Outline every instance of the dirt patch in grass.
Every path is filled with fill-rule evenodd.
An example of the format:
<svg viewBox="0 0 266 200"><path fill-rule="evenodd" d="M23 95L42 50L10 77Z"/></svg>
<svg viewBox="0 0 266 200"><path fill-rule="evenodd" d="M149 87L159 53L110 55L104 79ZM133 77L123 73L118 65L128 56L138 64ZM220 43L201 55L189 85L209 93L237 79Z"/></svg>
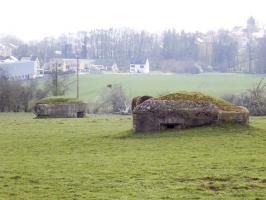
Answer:
<svg viewBox="0 0 266 200"><path fill-rule="evenodd" d="M208 177L210 176L202 178L202 180L210 181L225 182L231 180L231 178L229 177Z"/></svg>
<svg viewBox="0 0 266 200"><path fill-rule="evenodd" d="M14 177L10 177L10 179L17 180L21 179L23 177L19 176L12 176Z"/></svg>
<svg viewBox="0 0 266 200"><path fill-rule="evenodd" d="M259 178L255 177L247 177L244 179L248 182L256 182L260 180Z"/></svg>
<svg viewBox="0 0 266 200"><path fill-rule="evenodd" d="M204 182L201 184L201 188L207 189L215 192L219 191L224 190L228 187L227 184L229 185L231 184L226 182L229 182L231 179L231 177L220 177L212 176L209 176L201 178L198 179Z"/></svg>
<svg viewBox="0 0 266 200"><path fill-rule="evenodd" d="M266 183L266 179L262 179L261 181L262 183Z"/></svg>
<svg viewBox="0 0 266 200"><path fill-rule="evenodd" d="M29 183L34 184L39 184L39 181L37 180L29 180Z"/></svg>
<svg viewBox="0 0 266 200"><path fill-rule="evenodd" d="M206 189L213 191L220 191L225 189L226 185L224 183L212 181L208 181L210 182L203 183L202 186L205 190Z"/></svg>

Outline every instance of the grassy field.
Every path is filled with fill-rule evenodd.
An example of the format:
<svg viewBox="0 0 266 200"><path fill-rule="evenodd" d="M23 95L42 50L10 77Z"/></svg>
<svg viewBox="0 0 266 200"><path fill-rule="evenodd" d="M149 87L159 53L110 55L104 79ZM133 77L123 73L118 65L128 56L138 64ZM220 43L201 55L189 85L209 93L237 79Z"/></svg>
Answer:
<svg viewBox="0 0 266 200"><path fill-rule="evenodd" d="M33 114L0 114L0 200L19 199L110 199L219 199L266 199L266 117L251 118L250 126L244 127L237 125L229 125L205 127L176 131L152 134L133 134L131 130L132 120L130 116L89 116L83 119L33 119Z"/></svg>
<svg viewBox="0 0 266 200"><path fill-rule="evenodd" d="M265 75L232 74L229 73L206 73L197 75L185 74L170 75L154 74L147 75L121 74L113 74L91 75L80 75L80 95L83 100L89 100L93 101L101 92L108 84L120 84L124 87L127 94L131 96L144 95L159 95L167 92L181 90L196 91L200 91L210 95L218 96L222 96L226 94L233 94L238 93L244 91L260 80L261 78L266 77ZM76 85L74 81L71 85L71 89L69 95L76 96ZM76 80L72 76L72 81Z"/></svg>

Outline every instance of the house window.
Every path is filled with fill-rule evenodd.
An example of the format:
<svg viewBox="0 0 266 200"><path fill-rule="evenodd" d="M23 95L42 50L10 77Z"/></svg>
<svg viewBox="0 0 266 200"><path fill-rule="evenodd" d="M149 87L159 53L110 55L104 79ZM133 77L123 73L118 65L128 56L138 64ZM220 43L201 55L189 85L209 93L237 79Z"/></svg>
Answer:
<svg viewBox="0 0 266 200"><path fill-rule="evenodd" d="M144 67L144 65L140 65L140 68L143 69Z"/></svg>
<svg viewBox="0 0 266 200"><path fill-rule="evenodd" d="M131 68L135 68L135 65L131 65Z"/></svg>

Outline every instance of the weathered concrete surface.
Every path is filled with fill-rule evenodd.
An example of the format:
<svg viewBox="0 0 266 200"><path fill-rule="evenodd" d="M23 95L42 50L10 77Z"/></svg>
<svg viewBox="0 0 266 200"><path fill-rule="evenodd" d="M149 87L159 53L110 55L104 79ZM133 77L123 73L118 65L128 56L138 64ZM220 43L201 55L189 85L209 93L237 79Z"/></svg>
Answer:
<svg viewBox="0 0 266 200"><path fill-rule="evenodd" d="M33 108L34 114L38 117L53 117L72 118L81 118L85 116L86 114L86 104L84 103L59 103L55 104L36 104Z"/></svg>
<svg viewBox="0 0 266 200"><path fill-rule="evenodd" d="M238 107L241 108L241 111L226 111L220 110L218 113L218 123L224 122L237 123L244 124L248 124L249 122L249 110L247 108L240 106Z"/></svg>
<svg viewBox="0 0 266 200"><path fill-rule="evenodd" d="M226 122L240 123L244 124L248 123L249 114L248 110L244 108L240 111L224 111L220 109L214 104L210 102L201 100L158 100L150 99L138 105L137 105L133 111L133 128L136 132L151 131L156 131L175 128L183 128L200 126L217 123Z"/></svg>
<svg viewBox="0 0 266 200"><path fill-rule="evenodd" d="M136 106L140 104L149 99L154 98L151 96L137 96L138 97L134 97L132 100L131 107L132 112Z"/></svg>

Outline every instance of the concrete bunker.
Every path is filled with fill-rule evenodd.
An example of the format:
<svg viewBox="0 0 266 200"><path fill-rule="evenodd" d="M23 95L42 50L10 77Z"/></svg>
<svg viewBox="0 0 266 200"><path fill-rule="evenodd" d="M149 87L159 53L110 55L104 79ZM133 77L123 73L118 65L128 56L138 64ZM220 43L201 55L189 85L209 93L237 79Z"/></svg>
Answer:
<svg viewBox="0 0 266 200"><path fill-rule="evenodd" d="M139 104L137 104L133 110L133 128L135 132L156 131L178 129L201 126L218 123L228 122L233 123L247 124L249 119L249 113L246 108L237 106L223 100L200 93L194 92L176 92L178 93L173 93L163 96L150 98L147 100Z"/></svg>
<svg viewBox="0 0 266 200"><path fill-rule="evenodd" d="M74 98L64 97L49 97L40 100L34 105L33 110L34 114L39 118L82 118L86 116L86 111L87 107L86 103L83 102Z"/></svg>

